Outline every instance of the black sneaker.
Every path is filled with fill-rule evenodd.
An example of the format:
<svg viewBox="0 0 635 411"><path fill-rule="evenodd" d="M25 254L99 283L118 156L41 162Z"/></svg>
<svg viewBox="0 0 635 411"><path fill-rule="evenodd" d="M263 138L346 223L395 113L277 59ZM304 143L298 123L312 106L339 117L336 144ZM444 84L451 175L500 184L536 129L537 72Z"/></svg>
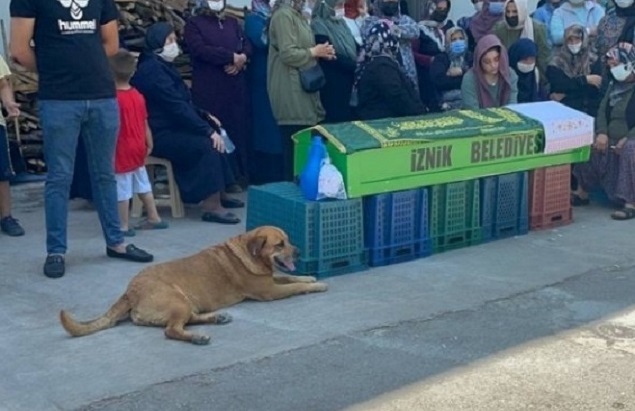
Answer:
<svg viewBox="0 0 635 411"><path fill-rule="evenodd" d="M153 261L153 255L143 250L138 248L132 244L126 245L125 252L118 252L111 248L107 247L106 251L108 257L124 259L129 261L145 263Z"/></svg>
<svg viewBox="0 0 635 411"><path fill-rule="evenodd" d="M60 254L51 254L47 256L43 269L44 275L50 278L58 278L62 277L65 273L65 263L64 256Z"/></svg>
<svg viewBox="0 0 635 411"><path fill-rule="evenodd" d="M16 219L11 216L7 216L0 220L0 230L6 234L13 237L22 236L26 233L19 223L17 219Z"/></svg>

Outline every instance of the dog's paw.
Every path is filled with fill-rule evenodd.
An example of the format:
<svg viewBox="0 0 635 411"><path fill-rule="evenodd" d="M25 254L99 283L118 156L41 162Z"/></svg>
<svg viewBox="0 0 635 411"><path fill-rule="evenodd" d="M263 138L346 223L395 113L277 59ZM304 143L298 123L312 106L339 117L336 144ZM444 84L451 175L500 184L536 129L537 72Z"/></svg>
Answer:
<svg viewBox="0 0 635 411"><path fill-rule="evenodd" d="M311 284L312 288L312 292L323 292L328 290L328 285L325 283L318 282Z"/></svg>
<svg viewBox="0 0 635 411"><path fill-rule="evenodd" d="M211 339L210 336L197 334L192 337L191 343L197 345L205 345L209 344Z"/></svg>
<svg viewBox="0 0 635 411"><path fill-rule="evenodd" d="M215 314L216 321L215 324L220 325L226 324L232 322L233 320L232 316L228 313L224 312L220 312L220 313Z"/></svg>

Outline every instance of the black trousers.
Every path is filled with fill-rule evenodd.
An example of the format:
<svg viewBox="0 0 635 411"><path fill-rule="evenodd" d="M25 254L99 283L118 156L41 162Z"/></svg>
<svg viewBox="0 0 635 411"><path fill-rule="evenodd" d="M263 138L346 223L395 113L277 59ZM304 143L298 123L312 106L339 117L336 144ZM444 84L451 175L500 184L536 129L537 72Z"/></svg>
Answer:
<svg viewBox="0 0 635 411"><path fill-rule="evenodd" d="M301 130L311 127L311 125L283 125L279 126L282 137L283 145L283 175L284 181L294 182L295 178L293 170L294 162L294 143L292 139L292 136Z"/></svg>

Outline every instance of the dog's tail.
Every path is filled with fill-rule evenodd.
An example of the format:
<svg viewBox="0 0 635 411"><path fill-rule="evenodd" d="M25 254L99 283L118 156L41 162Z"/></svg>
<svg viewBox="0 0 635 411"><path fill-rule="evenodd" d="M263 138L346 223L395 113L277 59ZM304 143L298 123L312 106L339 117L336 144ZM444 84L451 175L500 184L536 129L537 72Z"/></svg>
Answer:
<svg viewBox="0 0 635 411"><path fill-rule="evenodd" d="M79 322L72 318L70 314L64 310L60 310L60 320L63 327L70 335L75 337L88 335L114 326L120 321L128 317L131 307L130 302L125 294L118 299L104 315L92 320L84 322Z"/></svg>

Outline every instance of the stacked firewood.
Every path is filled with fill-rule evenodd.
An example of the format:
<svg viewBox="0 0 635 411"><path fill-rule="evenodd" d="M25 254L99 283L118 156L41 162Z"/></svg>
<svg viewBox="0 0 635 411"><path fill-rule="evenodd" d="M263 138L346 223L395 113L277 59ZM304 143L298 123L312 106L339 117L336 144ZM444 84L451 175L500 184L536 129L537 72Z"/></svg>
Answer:
<svg viewBox="0 0 635 411"><path fill-rule="evenodd" d="M118 19L120 39L123 45L128 49L134 52L141 52L144 47L144 39L147 28L158 21L166 21L174 27L178 37L182 37L185 21L189 18L194 5L194 0L115 0L120 13ZM28 71L12 63L13 79L13 85L17 100L21 105L22 114L18 122L9 122L8 129L10 137L19 142L22 155L25 159L29 170L39 172L44 170L42 147L42 133L36 107L36 99L38 84L37 74ZM191 66L189 56L185 53L175 61L178 70L186 81L191 80ZM244 11L233 8L228 8L227 12L241 20L244 16Z"/></svg>

